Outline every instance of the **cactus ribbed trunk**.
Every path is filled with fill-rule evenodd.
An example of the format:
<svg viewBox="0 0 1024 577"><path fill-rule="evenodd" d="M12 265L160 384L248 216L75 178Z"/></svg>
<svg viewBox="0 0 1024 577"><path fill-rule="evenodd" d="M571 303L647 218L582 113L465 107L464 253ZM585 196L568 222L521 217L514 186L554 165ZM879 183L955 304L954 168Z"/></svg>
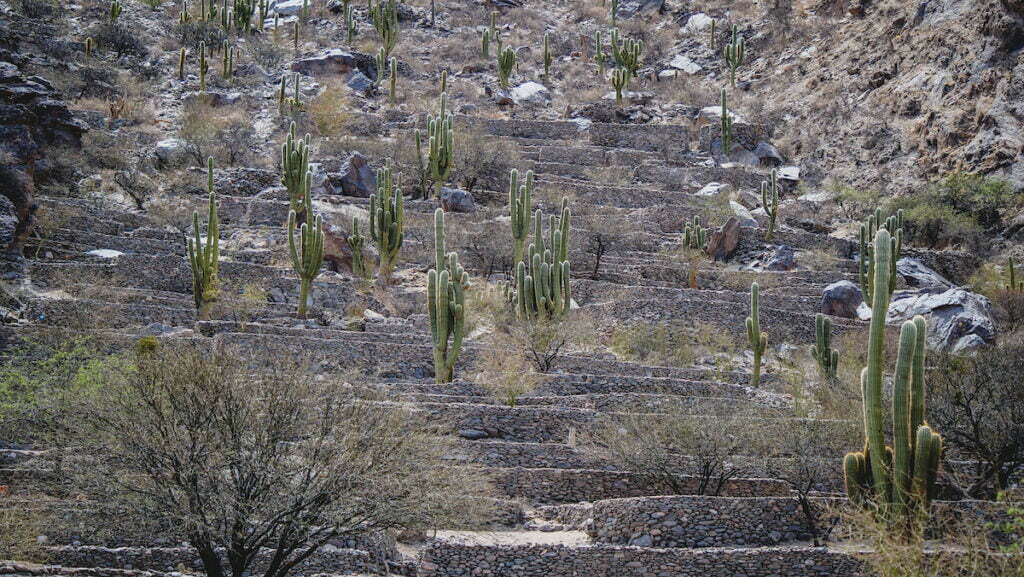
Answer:
<svg viewBox="0 0 1024 577"><path fill-rule="evenodd" d="M869 331L868 356L868 365L864 369L861 376L864 399L864 418L875 494L881 502L886 502L890 493L888 466L885 459L887 453L883 434L882 393L883 372L885 359L884 346L885 319L889 304L888 279L891 254L891 238L888 231L882 230L876 235L874 242L875 265L872 309L873 313Z"/></svg>

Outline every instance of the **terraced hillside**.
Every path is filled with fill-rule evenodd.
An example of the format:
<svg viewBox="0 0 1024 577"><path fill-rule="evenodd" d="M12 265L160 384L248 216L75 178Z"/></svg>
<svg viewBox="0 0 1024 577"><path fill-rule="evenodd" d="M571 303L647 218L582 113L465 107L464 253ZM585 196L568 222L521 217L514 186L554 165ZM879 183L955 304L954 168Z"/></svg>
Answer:
<svg viewBox="0 0 1024 577"><path fill-rule="evenodd" d="M931 241L906 205L906 241L894 262L888 337L883 321L869 334L870 305L861 294L859 222L887 200L863 198L798 179L806 159L779 153L752 94L729 87L691 7L622 0L617 20L623 34L645 39L643 65L619 105L592 54L593 32L607 29L607 8L597 2L452 4L401 3L396 18L401 30L392 73L377 70L378 33L365 6L351 2L355 38L347 37L347 2L271 2L262 33L223 28L192 5L127 3L115 19L100 2L63 6L24 0L4 10L0 84L3 133L33 146L2 146L12 161L2 174L10 187L3 396L6 425L0 429L0 501L14 559L0 563L0 575L155 575L204 571L187 523L169 522L151 509L104 502L72 474L79 440L51 420L68 410L57 393L112 386L138 356L183 347L233 355L255 376L299 361L304 379L349 391L359 407L397 409L412 422L426 421L445 444L444 466L479 480L476 513L420 530L351 531L332 537L289 570L291 575L413 575L428 577L836 576L873 574L877 543L861 533L844 485L843 454L866 445L859 373L868 361L869 338L884 340L894 363L900 322L922 314L929 324L929 384L949 351L999 351L1012 369L1017 287L1003 291L1006 257L1019 253L1020 192L1007 187L995 221L974 236ZM1013 448L992 476L986 460L940 427L962 418L940 393L927 421L947 438L927 523L931 539L959 536L970 523L995 545L1020 543L1019 514L993 496L1018 484L1024 448L1009 412L1023 406L1019 394L988 408L1002 419L991 437ZM516 284L509 187L511 169L534 177L532 205L545 220L568 205L571 308L547 320L518 316L505 294ZM289 197L280 150L293 123L310 141L308 229L317 215L325 222L327 255L311 283L308 314L299 316L300 278L289 257ZM436 209L443 207L446 243L469 273L454 381L438 378L427 287L436 281ZM370 194L385 195L380 169L390 169L404 192L404 239L390 283L373 275L383 244L369 236ZM207 175L216 199L219 247L216 300L200 307L186 240L207 230ZM436 179L444 197L419 199L420 137L424 162L442 97L452 114L455 170ZM708 7L726 44L732 24L765 49L762 16ZM482 30L517 50L510 89L495 80L497 45L486 59L478 53ZM826 375L810 354L824 322L840 363ZM226 74L218 53L200 75L197 53L222 41L235 48L233 70ZM271 547L260 551L237 576L279 570ZM751 315L768 338L762 359L747 336ZM708 228L700 243L688 247L686 227L696 218ZM353 254L352 219L360 222L367 248ZM550 74L541 76L545 31L554 54ZM687 79L672 57L684 57L704 72ZM771 59L755 52L745 66L760 71ZM351 269L361 253L372 269L362 278ZM775 218L769 184L782 174ZM931 546L923 559L965 550ZM735 108L716 107L719 84ZM760 76L740 68L741 83L757 84Z"/></svg>

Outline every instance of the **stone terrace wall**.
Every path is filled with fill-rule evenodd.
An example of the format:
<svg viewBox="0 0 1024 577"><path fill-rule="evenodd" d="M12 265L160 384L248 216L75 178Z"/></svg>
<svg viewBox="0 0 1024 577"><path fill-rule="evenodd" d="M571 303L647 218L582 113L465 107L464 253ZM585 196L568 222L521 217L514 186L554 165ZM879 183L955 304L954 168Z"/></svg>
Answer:
<svg viewBox="0 0 1024 577"><path fill-rule="evenodd" d="M743 550L727 549L663 549L597 546L591 547L570 547L553 545L510 546L492 547L435 542L425 551L419 577L621 577L648 577L661 576L684 577L857 577L864 574L863 565L851 555L820 548L768 548Z"/></svg>
<svg viewBox="0 0 1024 577"><path fill-rule="evenodd" d="M635 473L603 470L545 469L530 469L514 468L497 471L494 478L495 484L500 491L509 496L529 499L534 502L553 503L570 503L635 496L664 494L667 490L663 486ZM721 494L734 497L773 496L783 496L791 494L787 485L777 480L763 479L735 479L727 482ZM680 477L685 492L696 493L700 482L697 477Z"/></svg>

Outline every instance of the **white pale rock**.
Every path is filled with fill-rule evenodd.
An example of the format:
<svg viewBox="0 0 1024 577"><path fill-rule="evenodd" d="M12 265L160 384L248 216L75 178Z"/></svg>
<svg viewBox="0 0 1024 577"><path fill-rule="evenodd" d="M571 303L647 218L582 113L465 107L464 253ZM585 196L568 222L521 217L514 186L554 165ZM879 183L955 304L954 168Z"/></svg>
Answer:
<svg viewBox="0 0 1024 577"><path fill-rule="evenodd" d="M670 62L670 66L674 68L690 74L694 74L702 70L701 66L693 61L685 55L679 54Z"/></svg>
<svg viewBox="0 0 1024 577"><path fill-rule="evenodd" d="M731 192L732 186L727 183L712 182L706 185L699 191L694 194L697 196L716 196L720 194Z"/></svg>
<svg viewBox="0 0 1024 577"><path fill-rule="evenodd" d="M799 181L800 179L800 171L799 167L795 166L786 166L778 168L777 174L778 178L786 180Z"/></svg>
<svg viewBox="0 0 1024 577"><path fill-rule="evenodd" d="M300 14L305 0L284 0L282 1L274 2L271 8L271 11L284 16L290 16Z"/></svg>
<svg viewBox="0 0 1024 577"><path fill-rule="evenodd" d="M125 253L115 250L111 249L96 249L94 250L89 250L86 254L102 258L116 258L121 256Z"/></svg>
<svg viewBox="0 0 1024 577"><path fill-rule="evenodd" d="M710 27L714 19L703 13L698 13L691 16L684 27L685 31L692 33L700 32L705 30Z"/></svg>
<svg viewBox="0 0 1024 577"><path fill-rule="evenodd" d="M721 118L722 114L722 110L721 106L709 106L701 109L700 116L703 118L713 119L717 120ZM729 115L733 120L734 122L741 123L746 123L734 110L729 110Z"/></svg>
<svg viewBox="0 0 1024 577"><path fill-rule="evenodd" d="M546 87L539 83L530 81L515 87L511 89L511 96L514 102L518 104L523 103L543 103L549 101L551 97L550 93Z"/></svg>

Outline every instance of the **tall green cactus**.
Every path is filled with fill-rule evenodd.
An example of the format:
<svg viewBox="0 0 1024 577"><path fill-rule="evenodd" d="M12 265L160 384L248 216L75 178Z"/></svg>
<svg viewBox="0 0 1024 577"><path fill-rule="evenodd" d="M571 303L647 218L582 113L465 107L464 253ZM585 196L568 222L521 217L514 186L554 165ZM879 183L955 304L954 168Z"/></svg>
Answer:
<svg viewBox="0 0 1024 577"><path fill-rule="evenodd" d="M733 119L731 114L728 109L728 103L725 89L720 89L720 106L721 110L720 119L721 147L721 153L723 158L727 159L732 149L733 127Z"/></svg>
<svg viewBox="0 0 1024 577"><path fill-rule="evenodd" d="M200 62L199 63L199 72L200 92L205 94L206 88L206 77L209 67L206 56L206 46L205 42L200 42L199 49Z"/></svg>
<svg viewBox="0 0 1024 577"><path fill-rule="evenodd" d="M684 247L691 249L701 249L705 246L706 240L707 229L702 226L700 216L695 214L693 219L684 226Z"/></svg>
<svg viewBox="0 0 1024 577"><path fill-rule="evenodd" d="M873 501L886 518L895 522L907 522L915 513L927 513L929 500L933 497L942 448L942 438L925 424L924 360L927 329L925 319L919 316L902 324L893 383L893 446L888 448L885 443L882 404L885 353L884 348L885 315L890 299L888 287L890 271L889 261L894 257L892 237L889 230L884 227L875 234L873 250L874 267L873 314L869 332L868 365L862 370L861 385L864 403L865 448L863 452L848 454L843 461L847 492L853 501Z"/></svg>
<svg viewBox="0 0 1024 577"><path fill-rule="evenodd" d="M119 18L123 11L123 7L119 0L112 0L110 5L109 16L111 22L116 22Z"/></svg>
<svg viewBox="0 0 1024 577"><path fill-rule="evenodd" d="M642 41L628 38L623 39L620 43L617 29L613 29L611 33L611 44L613 59L619 67L626 69L629 73L630 77L637 77L644 45Z"/></svg>
<svg viewBox="0 0 1024 577"><path fill-rule="evenodd" d="M179 51L178 68L178 77L180 81L184 81L185 79L186 48L182 47Z"/></svg>
<svg viewBox="0 0 1024 577"><path fill-rule="evenodd" d="M535 230L534 234L535 242L530 244L528 251L529 272L527 274L527 262L522 261L518 262L516 272L516 306L517 316L522 319L553 318L561 316L571 308L571 275L568 257L568 248L571 216L567 199L562 199L560 220L553 215L549 216L549 238L547 248L544 241L542 212L537 209L534 219Z"/></svg>
<svg viewBox="0 0 1024 577"><path fill-rule="evenodd" d="M776 224L778 213L780 188L777 177L777 171L772 169L769 180L761 182L761 191L762 205L769 220L766 237L767 241L772 239L776 230Z"/></svg>
<svg viewBox="0 0 1024 577"><path fill-rule="evenodd" d="M759 318L759 286L757 282L751 284L751 292L750 305L751 313L746 320L746 326L748 338L753 354L753 368L751 378L751 387L758 388L760 383L762 355L766 352L768 337L767 333L761 330Z"/></svg>
<svg viewBox="0 0 1024 577"><path fill-rule="evenodd" d="M532 210L532 194L534 186L534 174L532 170L527 171L524 183L519 185L518 170L513 168L510 172L509 195L510 219L514 243L514 250L513 263L520 263L523 259L526 243L530 230L530 222Z"/></svg>
<svg viewBox="0 0 1024 577"><path fill-rule="evenodd" d="M599 75L603 77L605 72L605 68L607 61L607 54L605 53L601 30L595 31L594 42L594 60L598 63L599 69Z"/></svg>
<svg viewBox="0 0 1024 577"><path fill-rule="evenodd" d="M389 58L393 50L397 43L399 35L399 27L398 12L396 0L380 0L370 9L371 19L381 41L381 46L385 54L385 61ZM382 74L382 70L378 70L378 74Z"/></svg>
<svg viewBox="0 0 1024 577"><path fill-rule="evenodd" d="M830 380L835 379L838 366L839 352L831 348L831 333L832 327L831 320L823 314L819 313L815 318L816 344L811 347L811 353L817 364L820 372L823 377Z"/></svg>
<svg viewBox="0 0 1024 577"><path fill-rule="evenodd" d="M481 56L485 59L490 59L490 49L491 33L490 29L486 28L481 32Z"/></svg>
<svg viewBox="0 0 1024 577"><path fill-rule="evenodd" d="M219 246L219 220L217 212L216 197L213 184L213 160L211 156L207 162L208 173L207 184L209 197L208 208L207 240L204 248L200 231L198 211L194 211L192 219L193 239L186 238L187 253L191 268L193 281L193 294L199 320L210 320L210 305L217 300L218 288Z"/></svg>
<svg viewBox="0 0 1024 577"><path fill-rule="evenodd" d="M396 103L397 97L397 78L398 74L397 69L397 60L395 57L391 57L389 61L389 102L393 107Z"/></svg>
<svg viewBox="0 0 1024 577"><path fill-rule="evenodd" d="M883 221L882 216L882 211L879 207L860 227L860 248L858 274L859 281L864 294L865 302L872 302L873 298L874 278L875 273L872 240L880 228L888 231L891 236L891 253L892 257L889 261L889 272L887 289L890 295L894 292L896 284L896 263L899 258L902 248L903 224L903 211L899 210Z"/></svg>
<svg viewBox="0 0 1024 577"><path fill-rule="evenodd" d="M435 197L440 198L442 188L454 164L454 133L453 129L454 117L447 109L447 94L442 92L439 101L439 110L437 116L429 115L427 120L428 136L428 167L435 189Z"/></svg>
<svg viewBox="0 0 1024 577"><path fill-rule="evenodd" d="M306 182L309 172L310 134L299 140L296 136L296 123L292 122L285 142L282 146L281 162L282 168L281 182L286 187L289 197L290 211L296 212L299 217L299 222L305 222L305 215L303 211L302 199L307 186Z"/></svg>
<svg viewBox="0 0 1024 577"><path fill-rule="evenodd" d="M229 41L225 40L222 49L222 69L221 73L223 78L229 79L233 76L234 66L234 47L229 45Z"/></svg>
<svg viewBox="0 0 1024 577"><path fill-rule="evenodd" d="M323 259L324 247L324 235L321 216L316 214L311 226L310 219L313 215L310 188L311 175L307 175L304 181L303 210L306 220L299 228L299 239L296 243L295 233L298 217L295 210L289 211L288 222L288 231L289 251L293 268L300 278L300 287L298 307L298 316L305 318L310 288L314 279L319 275Z"/></svg>
<svg viewBox="0 0 1024 577"><path fill-rule="evenodd" d="M352 221L352 232L346 239L352 254L352 271L354 276L361 279L367 277L367 267L364 256L364 247L366 237L361 234L359 228L359 222L357 217L353 216Z"/></svg>
<svg viewBox="0 0 1024 577"><path fill-rule="evenodd" d="M509 86L509 79L516 62L516 51L511 47L506 47L499 52L497 59L497 69L500 87L507 89Z"/></svg>
<svg viewBox="0 0 1024 577"><path fill-rule="evenodd" d="M723 47L723 55L727 66L730 72L730 83L734 88L736 85L735 77L737 68L743 63L745 48L745 42L743 37L739 35L737 26L733 25L731 41Z"/></svg>
<svg viewBox="0 0 1024 577"><path fill-rule="evenodd" d="M712 51L716 50L716 25L716 19L711 18L711 22L710 27L709 46Z"/></svg>
<svg viewBox="0 0 1024 577"><path fill-rule="evenodd" d="M389 283L396 260L404 239L404 221L403 198L399 188L394 184L390 166L377 170L377 193L370 196L370 237L376 245L379 253L378 280L383 286Z"/></svg>
<svg viewBox="0 0 1024 577"><path fill-rule="evenodd" d="M544 69L544 77L548 79L550 72L550 68L553 61L553 57L550 45L550 33L545 32L543 41L543 55L542 57Z"/></svg>
<svg viewBox="0 0 1024 577"><path fill-rule="evenodd" d="M623 91L627 88L630 75L628 71L624 68L617 68L612 70L611 77L612 86L615 91L615 95L616 105L621 106L623 103Z"/></svg>
<svg viewBox="0 0 1024 577"><path fill-rule="evenodd" d="M610 18L614 26L617 22L617 15L620 3L619 0L611 0L610 11Z"/></svg>
<svg viewBox="0 0 1024 577"><path fill-rule="evenodd" d="M1024 281L1017 282L1016 277L1015 263L1014 259L1011 255L1008 259L1008 283L1006 286L1006 290L1011 291L1024 292Z"/></svg>
<svg viewBox="0 0 1024 577"><path fill-rule="evenodd" d="M435 267L428 271L428 311L432 336L435 382L444 383L453 381L454 367L462 347L464 335L465 305L465 291L469 285L469 277L458 261L457 253L445 253L444 212L439 207L435 212Z"/></svg>
<svg viewBox="0 0 1024 577"><path fill-rule="evenodd" d="M347 3L344 10L344 23L346 34L346 39L347 43L352 44L357 33L357 24L354 16L353 7Z"/></svg>

